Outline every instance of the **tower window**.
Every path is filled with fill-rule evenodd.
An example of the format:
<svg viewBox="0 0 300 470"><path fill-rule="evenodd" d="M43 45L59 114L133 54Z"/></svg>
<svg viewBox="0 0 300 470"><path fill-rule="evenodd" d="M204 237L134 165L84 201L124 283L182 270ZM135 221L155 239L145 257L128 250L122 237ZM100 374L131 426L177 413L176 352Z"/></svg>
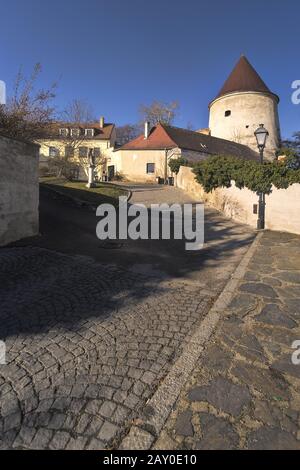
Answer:
<svg viewBox="0 0 300 470"><path fill-rule="evenodd" d="M249 125L246 125L247 130L249 127Z"/></svg>
<svg viewBox="0 0 300 470"><path fill-rule="evenodd" d="M225 117L227 117L231 115L231 110L226 110L225 113Z"/></svg>

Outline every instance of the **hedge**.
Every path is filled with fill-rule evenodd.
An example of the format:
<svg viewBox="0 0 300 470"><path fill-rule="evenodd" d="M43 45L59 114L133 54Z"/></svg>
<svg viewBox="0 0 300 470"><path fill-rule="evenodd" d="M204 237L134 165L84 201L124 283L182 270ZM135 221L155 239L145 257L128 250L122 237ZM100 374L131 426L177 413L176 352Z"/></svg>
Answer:
<svg viewBox="0 0 300 470"><path fill-rule="evenodd" d="M237 187L241 189L245 187L254 192L263 192L270 195L272 185L279 189L286 188L295 183L300 183L300 178L299 159L294 160L288 159L283 161L265 162L262 164L255 161L249 161L235 157L229 156L212 156L194 165L193 170L196 176L196 180L201 184L206 192L210 192L219 187L230 187L233 179Z"/></svg>

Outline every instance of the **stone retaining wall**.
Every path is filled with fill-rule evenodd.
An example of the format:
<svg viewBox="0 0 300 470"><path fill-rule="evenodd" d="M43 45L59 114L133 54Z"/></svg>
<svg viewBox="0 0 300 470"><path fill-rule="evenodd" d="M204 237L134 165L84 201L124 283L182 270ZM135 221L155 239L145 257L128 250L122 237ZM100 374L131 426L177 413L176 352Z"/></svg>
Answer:
<svg viewBox="0 0 300 470"><path fill-rule="evenodd" d="M227 216L239 222L248 224L256 229L257 218L257 214L253 214L253 205L258 203L258 196L251 191L245 188L241 190L237 188L233 181L232 188L218 188L210 193L206 193L201 185L195 181L195 176L190 167L181 167L176 179L176 186L188 192L200 200L221 211ZM300 184L295 184L286 189L277 189L273 187L271 195L266 196L266 206L265 223L267 229L290 232L300 234Z"/></svg>
<svg viewBox="0 0 300 470"><path fill-rule="evenodd" d="M2 246L25 237L38 234L38 211L39 197L38 174L38 167L39 145L28 143L21 141L10 139L0 135L0 246Z"/></svg>

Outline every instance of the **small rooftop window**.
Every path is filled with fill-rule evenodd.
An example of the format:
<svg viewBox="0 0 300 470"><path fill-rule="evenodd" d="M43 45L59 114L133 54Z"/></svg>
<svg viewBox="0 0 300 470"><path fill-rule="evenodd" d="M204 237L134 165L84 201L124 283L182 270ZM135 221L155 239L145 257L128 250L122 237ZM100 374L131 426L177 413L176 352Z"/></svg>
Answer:
<svg viewBox="0 0 300 470"><path fill-rule="evenodd" d="M66 137L68 134L68 129L66 128L60 128L59 131L59 135L63 137Z"/></svg>
<svg viewBox="0 0 300 470"><path fill-rule="evenodd" d="M78 128L72 128L71 131L71 136L74 137L78 137L80 134L80 129Z"/></svg>
<svg viewBox="0 0 300 470"><path fill-rule="evenodd" d="M93 137L94 135L94 129L85 129L85 135L88 137Z"/></svg>

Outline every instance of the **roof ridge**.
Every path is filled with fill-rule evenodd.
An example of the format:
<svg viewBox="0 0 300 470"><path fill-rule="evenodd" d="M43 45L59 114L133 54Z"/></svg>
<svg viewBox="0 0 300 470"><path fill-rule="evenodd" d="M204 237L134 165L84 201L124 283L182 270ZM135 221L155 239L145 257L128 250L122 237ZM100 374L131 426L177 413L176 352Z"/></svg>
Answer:
<svg viewBox="0 0 300 470"><path fill-rule="evenodd" d="M254 92L267 93L276 96L279 101L278 96L272 92L244 54L242 54L230 73L216 97L215 99L219 98L228 94L236 92Z"/></svg>

